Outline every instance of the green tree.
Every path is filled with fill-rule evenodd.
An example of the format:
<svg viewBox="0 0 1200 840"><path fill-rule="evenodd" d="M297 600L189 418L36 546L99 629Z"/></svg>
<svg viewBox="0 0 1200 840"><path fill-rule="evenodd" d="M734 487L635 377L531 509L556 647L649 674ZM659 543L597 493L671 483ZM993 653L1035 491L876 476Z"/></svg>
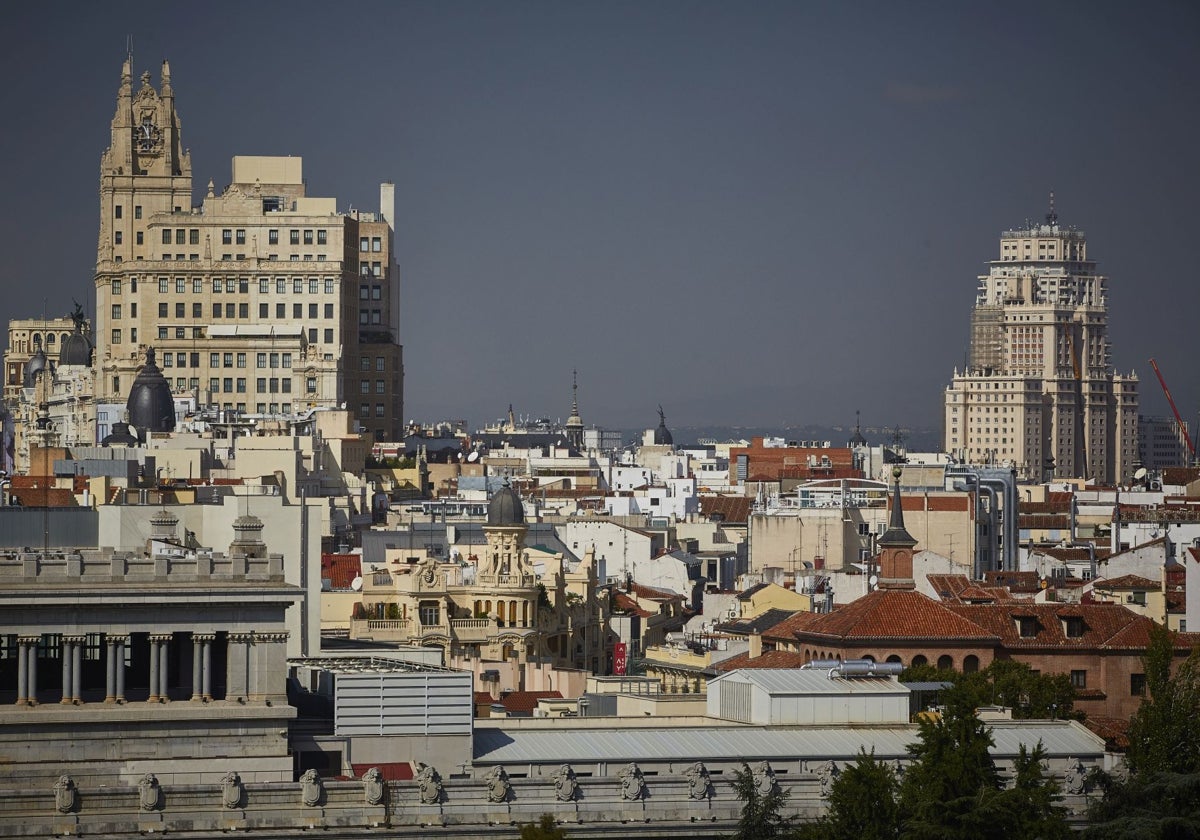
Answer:
<svg viewBox="0 0 1200 840"><path fill-rule="evenodd" d="M844 769L832 784L829 795L827 813L818 821L805 826L797 833L800 840L894 840L899 837L901 823L898 799L899 784L892 768L883 762L876 760L873 749L871 753L861 752L855 762Z"/></svg>
<svg viewBox="0 0 1200 840"><path fill-rule="evenodd" d="M976 707L988 705L1002 705L1010 708L1015 719L1070 718L1082 718L1081 714L1073 710L1075 691L1067 674L1037 674L1027 664L1011 660L995 660L985 669L969 674L963 674L952 669L938 669L929 665L909 666L900 676L902 682L949 682L970 694Z"/></svg>
<svg viewBox="0 0 1200 840"><path fill-rule="evenodd" d="M1053 780L1045 777L1042 765L1045 755L1045 749L1040 741L1031 752L1022 744L1014 761L1014 784L1012 788L1001 793L1001 805L1012 825L1010 836L1019 840L1063 840L1072 836L1072 832L1066 821L1067 810L1058 804L1061 799L1059 788Z"/></svg>
<svg viewBox="0 0 1200 840"><path fill-rule="evenodd" d="M1155 624L1143 659L1147 695L1131 720L1129 733L1130 745L1126 761L1132 775L1160 772L1187 774L1200 772L1200 670L1200 650L1194 650L1173 676L1171 670L1175 646L1174 634Z"/></svg>
<svg viewBox="0 0 1200 840"><path fill-rule="evenodd" d="M539 823L531 823L520 826L520 840L564 840L567 836L565 829L557 826L555 819L551 814L545 813L541 815Z"/></svg>
<svg viewBox="0 0 1200 840"><path fill-rule="evenodd" d="M743 763L741 768L734 771L733 787L738 798L744 802L738 830L729 840L773 840L790 836L792 820L781 813L789 798L789 794L777 785L772 785L769 791L760 791L753 773L747 764Z"/></svg>

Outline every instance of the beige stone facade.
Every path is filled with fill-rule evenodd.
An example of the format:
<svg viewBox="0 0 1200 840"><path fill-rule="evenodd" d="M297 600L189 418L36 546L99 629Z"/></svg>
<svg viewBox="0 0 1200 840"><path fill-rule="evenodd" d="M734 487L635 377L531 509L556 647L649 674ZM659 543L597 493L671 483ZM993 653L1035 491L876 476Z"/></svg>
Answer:
<svg viewBox="0 0 1200 840"><path fill-rule="evenodd" d="M161 89L155 90L147 73L134 93L129 60L124 65L110 145L102 160L100 229L95 280L97 300L96 336L97 394L101 401L123 402L149 347L155 347L174 392L194 395L199 405L262 415L298 415L312 408L351 405L363 428L376 438L397 439L401 434L403 372L398 330L398 284L393 257L394 188L382 185L380 214L339 213L336 198L307 196L300 157L234 157L231 184L218 194L210 180L203 203L193 208L191 158L183 148L168 64L163 64Z"/></svg>
<svg viewBox="0 0 1200 840"><path fill-rule="evenodd" d="M955 374L945 394L945 450L970 463L1011 463L1024 478L1040 481L1053 459L1053 477L1088 477L1109 483L1130 479L1138 453L1138 377L1114 372L1108 335L1107 279L1096 272L1096 263L1088 258L1085 233L1073 228L1060 227L1053 209L1044 223L1002 233L999 258L990 263L989 273L981 276L972 318L969 365Z"/></svg>

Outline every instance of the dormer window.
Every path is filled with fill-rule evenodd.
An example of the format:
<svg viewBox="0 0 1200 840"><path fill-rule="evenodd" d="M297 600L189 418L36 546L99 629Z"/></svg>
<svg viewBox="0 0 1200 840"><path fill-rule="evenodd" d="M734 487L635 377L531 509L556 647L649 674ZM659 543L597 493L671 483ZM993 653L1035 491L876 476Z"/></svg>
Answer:
<svg viewBox="0 0 1200 840"><path fill-rule="evenodd" d="M1039 625L1036 617L1030 616L1018 616L1017 619L1019 634L1021 638L1034 638L1038 635Z"/></svg>
<svg viewBox="0 0 1200 840"><path fill-rule="evenodd" d="M1067 638L1082 638L1084 634L1085 628L1083 618L1079 616L1068 616L1063 618L1064 626L1064 632Z"/></svg>

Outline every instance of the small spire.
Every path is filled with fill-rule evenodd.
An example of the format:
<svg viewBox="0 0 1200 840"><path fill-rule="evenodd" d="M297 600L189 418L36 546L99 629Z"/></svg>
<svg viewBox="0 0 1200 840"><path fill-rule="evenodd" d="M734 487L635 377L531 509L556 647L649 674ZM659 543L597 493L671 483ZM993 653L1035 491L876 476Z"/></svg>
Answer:
<svg viewBox="0 0 1200 840"><path fill-rule="evenodd" d="M571 416L578 416L577 391L577 370L573 369L572 373L573 377L572 392L573 392L572 401L572 409Z"/></svg>
<svg viewBox="0 0 1200 840"><path fill-rule="evenodd" d="M1053 189L1049 193L1049 211L1046 215L1046 223L1051 226L1057 226L1058 217L1055 208L1055 197Z"/></svg>

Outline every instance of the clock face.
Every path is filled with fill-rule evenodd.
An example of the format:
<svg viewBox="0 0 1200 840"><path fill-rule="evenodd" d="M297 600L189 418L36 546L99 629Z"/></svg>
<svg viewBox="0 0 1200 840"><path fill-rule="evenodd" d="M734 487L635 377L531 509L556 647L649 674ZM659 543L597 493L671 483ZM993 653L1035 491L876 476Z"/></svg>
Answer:
<svg viewBox="0 0 1200 840"><path fill-rule="evenodd" d="M154 123L151 117L147 116L142 121L135 129L135 140L138 151L145 153L158 151L161 147L162 141L162 132Z"/></svg>

